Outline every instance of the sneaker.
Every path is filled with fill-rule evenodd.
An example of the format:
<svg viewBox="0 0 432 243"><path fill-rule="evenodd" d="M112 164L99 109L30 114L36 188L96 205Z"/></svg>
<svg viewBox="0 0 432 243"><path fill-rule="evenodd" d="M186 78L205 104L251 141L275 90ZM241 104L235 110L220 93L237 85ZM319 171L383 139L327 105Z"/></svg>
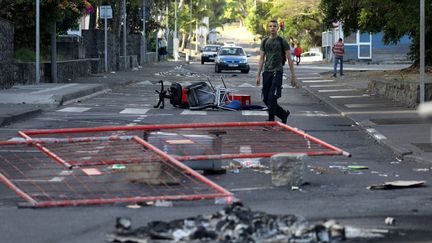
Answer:
<svg viewBox="0 0 432 243"><path fill-rule="evenodd" d="M336 77L336 74L333 74L333 77Z"/></svg>
<svg viewBox="0 0 432 243"><path fill-rule="evenodd" d="M289 117L290 113L289 109L288 111L287 109L285 115L281 120L281 122L285 124L287 123L287 118Z"/></svg>
<svg viewBox="0 0 432 243"><path fill-rule="evenodd" d="M344 76L344 74L340 74L340 76Z"/></svg>

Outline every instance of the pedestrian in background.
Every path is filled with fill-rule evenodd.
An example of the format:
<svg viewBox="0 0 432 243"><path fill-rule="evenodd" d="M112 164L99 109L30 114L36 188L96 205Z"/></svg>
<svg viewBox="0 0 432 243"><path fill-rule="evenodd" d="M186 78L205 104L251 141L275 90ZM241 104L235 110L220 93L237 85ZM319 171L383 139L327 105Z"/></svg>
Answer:
<svg viewBox="0 0 432 243"><path fill-rule="evenodd" d="M291 59L294 60L295 58L295 53L294 55L295 51L295 47L294 43L292 43L290 49Z"/></svg>
<svg viewBox="0 0 432 243"><path fill-rule="evenodd" d="M301 56L302 50L300 46L300 43L298 43L297 46L294 51L294 54L296 58L296 63L298 66L301 60Z"/></svg>
<svg viewBox="0 0 432 243"><path fill-rule="evenodd" d="M339 37L338 42L337 42L333 45L332 49L333 55L334 53L333 72L333 77L336 77L337 69L337 65L339 61L340 63L340 76L343 76L343 66L344 48L344 44L341 37L340 39Z"/></svg>
<svg viewBox="0 0 432 243"><path fill-rule="evenodd" d="M159 46L159 51L158 49L159 58L160 62L161 60L165 61L166 59L166 55L168 54L167 49L167 42L163 36L162 39L161 37L158 44Z"/></svg>
<svg viewBox="0 0 432 243"><path fill-rule="evenodd" d="M281 120L285 124L290 113L288 110L284 110L276 101L281 97L283 76L283 66L287 60L288 62L291 73L291 86L297 87L297 82L294 71L293 61L291 60L290 47L287 41L277 35L277 33L279 26L277 20L271 20L268 25L268 28L270 36L266 38L261 42L258 69L256 80L257 87L260 85L260 76L264 65L264 71L262 74L263 83L262 92L263 101L268 109L268 121L275 121L275 116L281 119Z"/></svg>

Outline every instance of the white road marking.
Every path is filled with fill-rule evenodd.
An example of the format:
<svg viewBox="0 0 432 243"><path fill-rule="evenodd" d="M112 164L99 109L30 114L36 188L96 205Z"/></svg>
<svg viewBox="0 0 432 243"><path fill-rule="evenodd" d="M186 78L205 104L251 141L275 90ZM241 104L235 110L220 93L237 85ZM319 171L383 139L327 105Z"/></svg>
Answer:
<svg viewBox="0 0 432 243"><path fill-rule="evenodd" d="M121 114L146 114L149 110L150 109L146 109L132 108L126 108L119 113Z"/></svg>
<svg viewBox="0 0 432 243"><path fill-rule="evenodd" d="M185 110L179 115L207 115L207 112L205 111L188 110Z"/></svg>
<svg viewBox="0 0 432 243"><path fill-rule="evenodd" d="M253 85L248 83L243 83L243 84L236 86L239 87L257 87Z"/></svg>
<svg viewBox="0 0 432 243"><path fill-rule="evenodd" d="M316 116L323 117L328 117L329 115L324 112L320 111L305 111L307 117L313 117L311 116L316 117Z"/></svg>
<svg viewBox="0 0 432 243"><path fill-rule="evenodd" d="M301 82L306 83L319 83L330 82L334 82L334 80L328 80L316 79L314 80L305 80Z"/></svg>
<svg viewBox="0 0 432 243"><path fill-rule="evenodd" d="M344 92L351 91L355 91L358 89L336 89L334 90L319 90L317 91L321 93L336 92Z"/></svg>
<svg viewBox="0 0 432 243"><path fill-rule="evenodd" d="M337 99L352 98L361 98L370 97L370 95L364 94L363 95L359 95L345 96L328 96L333 99Z"/></svg>
<svg viewBox="0 0 432 243"><path fill-rule="evenodd" d="M246 110L242 110L242 115L245 116L268 116L268 115L267 111L258 111Z"/></svg>
<svg viewBox="0 0 432 243"><path fill-rule="evenodd" d="M373 114L417 114L417 111L415 110L394 110L388 111L389 110L385 111L357 111L347 112L343 112L340 114L344 116L349 115L356 115Z"/></svg>
<svg viewBox="0 0 432 243"><path fill-rule="evenodd" d="M64 109L57 110L57 112L84 112L89 110L92 108L86 107L68 107L66 108L62 108Z"/></svg>
<svg viewBox="0 0 432 243"><path fill-rule="evenodd" d="M289 88L293 89L295 87L290 86L292 85L287 84L283 84L282 87L285 88Z"/></svg>
<svg viewBox="0 0 432 243"><path fill-rule="evenodd" d="M384 135L380 133L376 130L372 128L370 128L366 129L367 132L376 139L379 140L387 139Z"/></svg>
<svg viewBox="0 0 432 243"><path fill-rule="evenodd" d="M331 84L326 84L324 85L311 85L308 87L314 88L329 87L340 87L345 85Z"/></svg>
<svg viewBox="0 0 432 243"><path fill-rule="evenodd" d="M319 77L296 77L300 80L309 80L310 79L315 80L321 78Z"/></svg>
<svg viewBox="0 0 432 243"><path fill-rule="evenodd" d="M359 108L374 107L378 106L380 104L344 104L344 106L346 106L348 108Z"/></svg>

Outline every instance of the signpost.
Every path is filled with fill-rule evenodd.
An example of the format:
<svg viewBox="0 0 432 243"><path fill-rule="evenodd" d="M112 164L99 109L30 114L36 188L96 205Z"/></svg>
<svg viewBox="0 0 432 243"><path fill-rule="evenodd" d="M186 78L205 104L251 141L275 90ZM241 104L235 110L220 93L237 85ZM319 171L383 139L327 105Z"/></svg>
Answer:
<svg viewBox="0 0 432 243"><path fill-rule="evenodd" d="M108 41L107 32L107 19L112 19L112 9L110 5L104 5L100 6L100 18L103 18L104 20L104 58L105 72L108 72L108 68L107 45Z"/></svg>

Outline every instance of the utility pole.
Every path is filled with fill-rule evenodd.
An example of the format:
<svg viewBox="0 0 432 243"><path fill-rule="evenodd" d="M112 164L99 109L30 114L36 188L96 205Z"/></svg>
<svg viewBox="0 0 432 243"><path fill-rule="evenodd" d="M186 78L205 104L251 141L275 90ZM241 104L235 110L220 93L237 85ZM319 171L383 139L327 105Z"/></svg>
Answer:
<svg viewBox="0 0 432 243"><path fill-rule="evenodd" d="M36 0L36 61L35 65L36 71L35 69L36 75L36 81L35 79L36 84L39 84L40 82L40 0Z"/></svg>
<svg viewBox="0 0 432 243"><path fill-rule="evenodd" d="M108 72L108 49L107 45L108 41L107 17L107 6L105 5L103 9L104 13L104 62L105 72Z"/></svg>
<svg viewBox="0 0 432 243"><path fill-rule="evenodd" d="M420 81L420 103L426 102L425 101L425 2L424 0L420 0L420 75L419 73Z"/></svg>
<svg viewBox="0 0 432 243"><path fill-rule="evenodd" d="M189 50L189 58L191 58L191 54L192 42L192 0L190 0L190 28L189 32L190 42L189 47L190 45Z"/></svg>
<svg viewBox="0 0 432 243"><path fill-rule="evenodd" d="M143 28L141 44L141 65L145 65L143 64L146 63L147 50L146 35L146 0L142 0L142 13L143 19L142 28Z"/></svg>
<svg viewBox="0 0 432 243"><path fill-rule="evenodd" d="M51 81L52 83L56 83L58 82L57 77L57 58L56 60L57 55L56 30L56 20L54 20L52 21L51 32Z"/></svg>
<svg viewBox="0 0 432 243"><path fill-rule="evenodd" d="M166 26L165 35L165 39L168 43L169 35L169 30L170 32L169 25L169 14L170 0L166 0Z"/></svg>
<svg viewBox="0 0 432 243"><path fill-rule="evenodd" d="M199 39L198 30L198 20L196 21L195 32L196 36L195 47L195 53L199 52L198 51L198 37Z"/></svg>
<svg viewBox="0 0 432 243"><path fill-rule="evenodd" d="M174 19L175 17L174 26L173 44L174 60L177 61L178 61L178 41L177 24L177 0L175 0L174 13Z"/></svg>
<svg viewBox="0 0 432 243"><path fill-rule="evenodd" d="M126 34L127 27L126 8L126 0L123 0L123 50L125 70L127 70L127 52L126 48L127 48Z"/></svg>

